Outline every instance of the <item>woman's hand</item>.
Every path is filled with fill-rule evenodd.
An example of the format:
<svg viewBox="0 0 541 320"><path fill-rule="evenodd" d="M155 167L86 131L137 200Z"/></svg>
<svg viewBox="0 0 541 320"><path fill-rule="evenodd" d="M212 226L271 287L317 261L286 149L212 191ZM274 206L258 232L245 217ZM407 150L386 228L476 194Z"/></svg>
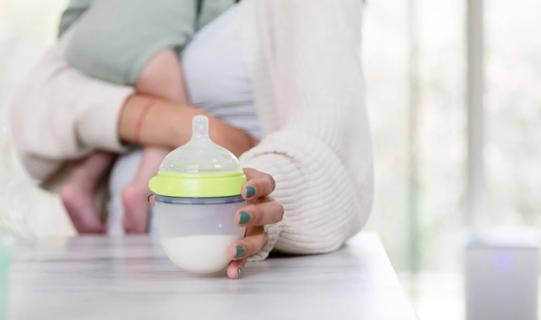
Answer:
<svg viewBox="0 0 541 320"><path fill-rule="evenodd" d="M264 229L264 225L277 223L282 220L284 212L283 206L269 196L275 190L275 182L272 176L254 169L246 168L244 171L247 177L247 181L243 188L242 195L247 202L247 206L240 208L235 217L236 222L239 226L246 227L245 238L234 243L229 249L229 253L233 261L229 265L227 269L227 277L234 279L238 279L248 257L254 255L264 247L267 242L267 235Z"/></svg>

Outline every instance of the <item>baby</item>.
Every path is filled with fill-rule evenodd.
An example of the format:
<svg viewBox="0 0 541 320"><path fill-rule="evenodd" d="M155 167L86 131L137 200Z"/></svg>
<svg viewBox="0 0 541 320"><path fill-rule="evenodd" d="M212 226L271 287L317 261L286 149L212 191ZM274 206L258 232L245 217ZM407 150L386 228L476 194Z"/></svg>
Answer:
<svg viewBox="0 0 541 320"><path fill-rule="evenodd" d="M74 29L66 49L66 58L69 64L89 76L117 84L134 86L137 92L157 96L182 105L188 105L179 58L180 52L190 39L195 28L202 24L201 17L202 3L213 1L193 0L161 0L157 1L139 0L86 0L87 9L73 27ZM61 190L61 199L75 226L86 226L78 232L93 233L100 233L104 231L94 204L94 195L98 185L111 165L114 157L110 152L96 151L76 164L68 180ZM123 190L122 199L124 210L124 228L129 232L143 232L136 227L147 223L132 223L146 218L148 189L147 182L156 172L161 161L169 150L148 147L143 150L141 163L136 175L128 186ZM72 0L70 6L80 4L82 0Z"/></svg>

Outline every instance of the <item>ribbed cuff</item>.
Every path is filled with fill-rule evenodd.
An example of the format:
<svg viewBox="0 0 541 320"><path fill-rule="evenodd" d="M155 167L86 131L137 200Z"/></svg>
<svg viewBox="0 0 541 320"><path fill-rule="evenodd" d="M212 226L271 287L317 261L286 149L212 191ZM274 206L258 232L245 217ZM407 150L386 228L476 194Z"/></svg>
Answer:
<svg viewBox="0 0 541 320"><path fill-rule="evenodd" d="M249 261L258 261L266 259L270 252L274 249L280 238L284 226L291 217L297 214L298 208L294 205L298 203L302 195L303 178L300 171L295 165L292 159L285 157L281 154L270 151L259 152L257 147L241 157L241 165L245 168L252 168L271 175L274 179L276 183L276 187L271 196L282 204L284 208L284 216L282 221L278 223L264 226L268 236L268 242L260 252L250 258Z"/></svg>

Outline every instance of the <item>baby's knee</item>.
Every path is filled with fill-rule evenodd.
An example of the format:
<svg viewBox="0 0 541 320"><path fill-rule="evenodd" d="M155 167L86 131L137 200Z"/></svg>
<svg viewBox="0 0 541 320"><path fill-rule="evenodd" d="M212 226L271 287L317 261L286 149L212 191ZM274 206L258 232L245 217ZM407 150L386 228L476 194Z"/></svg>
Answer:
<svg viewBox="0 0 541 320"><path fill-rule="evenodd" d="M182 87L182 78L179 60L175 52L171 49L167 49L161 51L148 60L140 71L135 84L137 89L142 92L157 95L175 102L182 102L184 96L180 91Z"/></svg>
<svg viewBox="0 0 541 320"><path fill-rule="evenodd" d="M166 49L159 52L150 58L141 70L137 82L139 84L146 84L152 82L176 82L180 75L180 65L179 60L173 49Z"/></svg>

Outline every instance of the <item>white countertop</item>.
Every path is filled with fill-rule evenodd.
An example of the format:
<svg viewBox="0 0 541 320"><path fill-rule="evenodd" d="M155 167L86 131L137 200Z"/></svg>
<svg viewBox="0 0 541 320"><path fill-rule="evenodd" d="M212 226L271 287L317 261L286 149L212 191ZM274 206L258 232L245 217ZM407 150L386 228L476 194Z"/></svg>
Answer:
<svg viewBox="0 0 541 320"><path fill-rule="evenodd" d="M120 238L82 237L40 240L32 249L21 249L11 271L10 306L10 319L232 319L236 320L249 319L363 319L415 319L415 315L401 288L380 241L375 234L364 233L351 240L347 246L332 254L300 257L274 257L262 262L250 264L244 271L241 280L230 280L223 277L194 276L180 271L164 256L159 244L144 236Z"/></svg>

